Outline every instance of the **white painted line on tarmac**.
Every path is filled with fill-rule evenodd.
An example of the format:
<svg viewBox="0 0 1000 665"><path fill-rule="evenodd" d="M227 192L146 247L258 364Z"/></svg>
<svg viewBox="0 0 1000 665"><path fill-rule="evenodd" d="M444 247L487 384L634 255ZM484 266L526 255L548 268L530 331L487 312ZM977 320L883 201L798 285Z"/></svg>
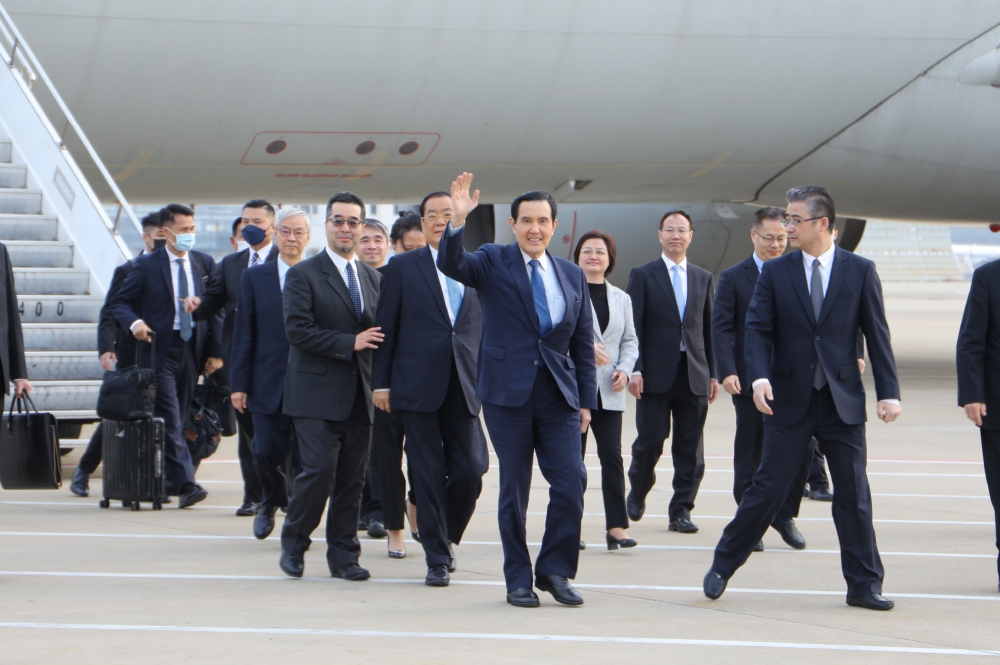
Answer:
<svg viewBox="0 0 1000 665"><path fill-rule="evenodd" d="M119 579L250 581L286 581L290 579L287 575L245 575L146 573L43 571L0 571L0 577L112 578ZM573 581L573 586L580 589L685 592L703 592L702 587L658 585L608 584L581 583ZM820 596L845 596L844 590L834 591L799 589L761 589L728 587L725 593ZM905 593L890 592L890 596L894 598L1000 602L1000 594L988 596L976 595ZM450 583L455 586L480 586L505 587L505 581L459 580L452 579ZM370 583L385 584L424 585L424 579L382 578L371 578ZM304 577L303 580L338 583L343 581L325 577Z"/></svg>
<svg viewBox="0 0 1000 665"><path fill-rule="evenodd" d="M975 525L995 527L995 521L963 521L941 520L912 520L890 519L873 519L873 523L886 523L932 525ZM712 519L729 520L734 519L732 515L726 516L693 514L691 519ZM832 517L796 517L795 521L826 522L833 522ZM645 514L643 518L656 518L669 519L669 515ZM529 512L528 515L545 515L545 512ZM603 514L589 513L584 516L604 516Z"/></svg>
<svg viewBox="0 0 1000 665"><path fill-rule="evenodd" d="M872 497L901 498L961 499L990 499L989 495L952 495L928 494L891 493L872 493ZM720 493L732 495L732 489L704 489L702 488L698 490L699 494L704 493ZM594 491L601 488L595 487ZM588 490L592 489L588 485Z"/></svg>
<svg viewBox="0 0 1000 665"><path fill-rule="evenodd" d="M918 473L896 472L874 472L868 471L867 476L927 477L971 478L980 478L985 480L985 476L981 474L936 473ZM705 473L733 474L733 469L706 469ZM673 467L666 467L656 466L655 471L672 471ZM596 466L588 466L584 467L589 471L600 471L602 467ZM490 465L489 469L499 469L499 465ZM539 466L535 465L532 470L540 470Z"/></svg>
<svg viewBox="0 0 1000 665"><path fill-rule="evenodd" d="M390 638L412 639L417 638L487 641L533 641L579 643L636 644L666 646L692 646L834 651L896 653L927 655L1000 656L1000 651L994 651L948 648L885 646L842 644L745 641L610 636L499 633L388 631L316 629L302 628L188 626L168 625L0 622L0 628L27 629L187 633L343 637Z"/></svg>

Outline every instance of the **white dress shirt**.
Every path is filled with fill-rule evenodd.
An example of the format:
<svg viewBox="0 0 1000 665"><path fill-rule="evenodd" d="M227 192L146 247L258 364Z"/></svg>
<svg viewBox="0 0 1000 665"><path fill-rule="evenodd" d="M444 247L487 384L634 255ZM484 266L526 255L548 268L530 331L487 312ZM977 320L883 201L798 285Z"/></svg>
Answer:
<svg viewBox="0 0 1000 665"><path fill-rule="evenodd" d="M752 255L757 268L758 268L758 273L762 272L764 261L754 252Z"/></svg>
<svg viewBox="0 0 1000 665"><path fill-rule="evenodd" d="M667 269L671 282L671 287L675 290L674 280L679 277L681 284L684 302L677 303L681 321L685 319L688 290L688 281L687 268L688 264L686 257L679 263L675 263L664 254L660 255ZM680 346L682 352L686 351L686 346L682 335Z"/></svg>
<svg viewBox="0 0 1000 665"><path fill-rule="evenodd" d="M287 273L291 266L285 262L283 258L279 255L277 259L277 263L279 282L282 293L283 291L286 277Z"/></svg>
<svg viewBox="0 0 1000 665"><path fill-rule="evenodd" d="M814 260L818 258L820 262L819 268L822 279L823 294L826 295L830 280L836 246L831 243L831 247L820 256L814 257L803 251L802 255L807 287L807 292L811 294L813 267Z"/></svg>
<svg viewBox="0 0 1000 665"><path fill-rule="evenodd" d="M257 265L264 263L271 250L272 244L270 241L267 245L259 250L255 250L251 247L248 247L248 268L251 264L251 261L254 253L257 253L259 258Z"/></svg>
<svg viewBox="0 0 1000 665"><path fill-rule="evenodd" d="M539 260L539 268L545 291L547 304L551 321L553 328L560 324L565 316L566 304L563 292L556 275L550 264L548 253L543 253ZM533 259L522 250L520 251L524 260L530 284L532 267L527 264Z"/></svg>
<svg viewBox="0 0 1000 665"><path fill-rule="evenodd" d="M325 249L343 279L349 290L349 285L346 268L347 269L348 260L343 257L333 250L327 245ZM361 286L357 257L355 255L351 260L352 267L358 286L362 313L365 308L363 290Z"/></svg>
<svg viewBox="0 0 1000 665"><path fill-rule="evenodd" d="M435 267L449 318L453 325L456 321L457 313L453 311L447 282L447 278L437 267L438 250L433 247L429 247ZM455 280L464 299L465 291L465 285Z"/></svg>

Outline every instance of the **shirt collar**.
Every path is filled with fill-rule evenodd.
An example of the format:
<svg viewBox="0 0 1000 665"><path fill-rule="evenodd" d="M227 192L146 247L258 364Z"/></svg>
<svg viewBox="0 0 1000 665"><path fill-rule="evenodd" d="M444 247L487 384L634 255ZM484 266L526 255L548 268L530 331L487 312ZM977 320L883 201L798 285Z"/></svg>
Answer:
<svg viewBox="0 0 1000 665"><path fill-rule="evenodd" d="M836 245L834 242L829 249L821 255L817 257L811 255L804 251L802 252L809 262L806 264L811 266L813 259L819 259L821 266L825 268L832 260L836 250Z"/></svg>
<svg viewBox="0 0 1000 665"><path fill-rule="evenodd" d="M668 269L668 271L672 270L675 266L679 266L682 271L686 272L688 263L686 257L679 263L675 263L664 254L661 254L662 258L666 265Z"/></svg>
<svg viewBox="0 0 1000 665"><path fill-rule="evenodd" d="M287 264L281 255L279 254L277 258L279 271L286 271L292 267L291 265Z"/></svg>
<svg viewBox="0 0 1000 665"><path fill-rule="evenodd" d="M327 254L331 259L338 270L342 273L346 271L347 260L329 247L327 244L325 247ZM351 261L355 273L357 276L357 269L356 256Z"/></svg>
<svg viewBox="0 0 1000 665"><path fill-rule="evenodd" d="M549 264L547 252L544 252L542 256L538 258L539 263L542 270L547 272ZM519 248L526 266L530 268L529 263L532 259L532 258Z"/></svg>
<svg viewBox="0 0 1000 665"><path fill-rule="evenodd" d="M436 266L438 254L438 249L436 249L432 246L428 245L427 246L431 253L435 264Z"/></svg>
<svg viewBox="0 0 1000 665"><path fill-rule="evenodd" d="M267 245L259 250L255 250L251 247L248 247L248 257L253 255L254 252L257 252L259 257L262 259L266 259L266 258L270 252L272 245L271 241Z"/></svg>
<svg viewBox="0 0 1000 665"><path fill-rule="evenodd" d="M764 261L757 255L755 251L752 255L754 261L758 270L758 272L762 272L762 268L764 263Z"/></svg>

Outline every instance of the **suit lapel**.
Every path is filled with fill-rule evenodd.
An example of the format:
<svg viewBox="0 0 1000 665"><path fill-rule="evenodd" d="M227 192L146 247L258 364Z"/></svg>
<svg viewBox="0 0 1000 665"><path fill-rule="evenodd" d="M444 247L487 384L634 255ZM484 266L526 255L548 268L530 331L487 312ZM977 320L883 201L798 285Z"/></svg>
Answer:
<svg viewBox="0 0 1000 665"><path fill-rule="evenodd" d="M376 276L377 272L359 261L357 261L355 265L358 274L359 286L363 294L364 306L363 315L368 314L374 320L374 309L377 305L378 299L378 294L376 290Z"/></svg>
<svg viewBox="0 0 1000 665"><path fill-rule="evenodd" d="M683 321L683 319L677 305L671 279L668 270L661 257L653 264L653 273L655 279L663 291L668 303L668 305L678 318L678 321ZM691 285L689 280L689 290Z"/></svg>
<svg viewBox="0 0 1000 665"><path fill-rule="evenodd" d="M817 325L821 324L829 312L843 283L846 276L846 265L844 265L848 258L846 252L836 249L832 261L830 281L824 299Z"/></svg>
<svg viewBox="0 0 1000 665"><path fill-rule="evenodd" d="M563 268L559 264L550 254L548 256L549 266L553 269L562 290L565 304L565 310L563 318L559 325L568 322L570 310L573 301L570 299L576 297L576 293L564 272ZM568 323L575 328L576 319Z"/></svg>
<svg viewBox="0 0 1000 665"><path fill-rule="evenodd" d="M274 266L267 264L261 269L267 295L271 302L272 306L276 306L279 311L283 311L283 294L281 290L280 277L277 268L277 262L272 262Z"/></svg>
<svg viewBox="0 0 1000 665"><path fill-rule="evenodd" d="M534 298L527 270L522 258L518 244L514 243L506 247L505 262L520 295L529 317L535 327L536 331L540 331L540 326L534 304Z"/></svg>
<svg viewBox="0 0 1000 665"><path fill-rule="evenodd" d="M176 294L174 293L173 282L171 274L170 257L168 252L165 248L157 251L162 252L161 260L159 261L163 277L172 296L171 301L176 298Z"/></svg>
<svg viewBox="0 0 1000 665"><path fill-rule="evenodd" d="M349 308L351 312L355 312L354 303L347 286L342 276L327 253L324 248L321 252L320 267L325 274L328 282L344 301Z"/></svg>
<svg viewBox="0 0 1000 665"><path fill-rule="evenodd" d="M417 265L429 288L433 299L447 322L451 327L451 321L448 315L447 309L436 268L434 264L432 253L428 245L418 250Z"/></svg>
<svg viewBox="0 0 1000 665"><path fill-rule="evenodd" d="M202 277L199 263L194 258L193 254L190 251L185 258L189 261L191 271L193 284L190 287L190 292L199 296L203 293L205 286Z"/></svg>
<svg viewBox="0 0 1000 665"><path fill-rule="evenodd" d="M265 262L271 262L277 259L279 252L276 243L272 241L271 248L266 258L265 257Z"/></svg>
<svg viewBox="0 0 1000 665"><path fill-rule="evenodd" d="M751 286L751 291L755 288L757 280L759 276L759 270L752 255L744 264L744 273Z"/></svg>
<svg viewBox="0 0 1000 665"><path fill-rule="evenodd" d="M791 272L790 279L803 307L812 323L816 325L816 318L813 311L812 303L808 288L804 272L803 261L803 255L800 249L791 254L788 268Z"/></svg>

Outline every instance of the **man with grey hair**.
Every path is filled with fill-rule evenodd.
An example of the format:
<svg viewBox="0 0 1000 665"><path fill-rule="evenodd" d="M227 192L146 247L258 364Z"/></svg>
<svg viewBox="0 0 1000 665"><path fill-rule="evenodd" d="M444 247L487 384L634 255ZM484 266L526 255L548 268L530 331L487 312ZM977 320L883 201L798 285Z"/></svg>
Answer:
<svg viewBox="0 0 1000 665"><path fill-rule="evenodd" d="M386 264L389 246L389 232L385 225L379 220L374 218L366 218L364 222L364 228L358 248L358 255L361 261L375 269L380 268Z"/></svg>
<svg viewBox="0 0 1000 665"><path fill-rule="evenodd" d="M833 241L835 210L830 194L820 186L803 186L788 191L784 224L793 252L765 263L747 311L745 357L755 405L764 415L764 436L761 462L752 485L744 493L733 520L726 526L703 584L704 595L713 600L723 595L730 577L742 566L775 518L815 438L827 458L835 488L832 513L841 547L842 572L847 582L847 604L874 610L891 610L895 604L881 595L884 572L874 534L871 496L866 473L866 398L855 348L859 327L866 338L878 401L877 414L885 424L894 421L901 413L899 385L884 309L880 282L872 261L838 248Z"/></svg>
<svg viewBox="0 0 1000 665"><path fill-rule="evenodd" d="M232 354L231 380L233 405L239 412L252 414L255 435L252 444L254 464L262 489L262 501L254 519L253 532L258 539L265 539L273 531L275 511L288 505L287 479L282 469L291 452L297 468L298 458L291 417L283 413L283 396L289 348L284 326L282 300L286 274L291 267L300 262L310 239L310 225L306 213L296 208L284 208L277 215L275 239L278 250L277 259L247 269L242 276Z"/></svg>

